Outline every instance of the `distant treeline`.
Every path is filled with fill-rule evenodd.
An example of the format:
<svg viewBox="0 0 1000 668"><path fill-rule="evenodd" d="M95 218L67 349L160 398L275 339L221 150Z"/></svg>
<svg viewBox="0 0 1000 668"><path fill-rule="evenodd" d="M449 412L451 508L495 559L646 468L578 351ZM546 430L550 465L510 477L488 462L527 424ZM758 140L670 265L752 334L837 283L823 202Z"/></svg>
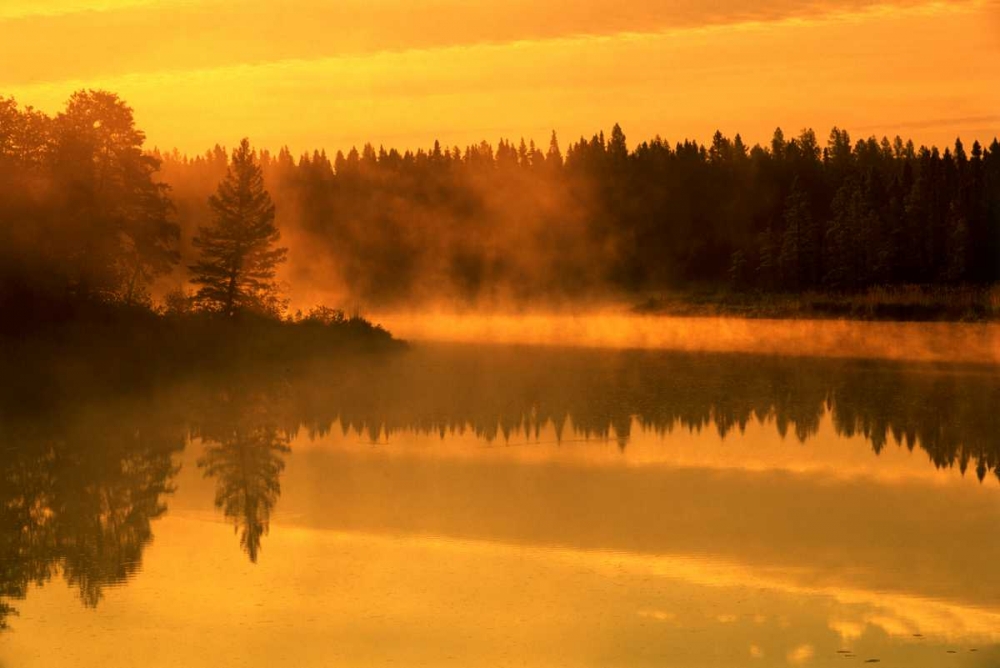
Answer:
<svg viewBox="0 0 1000 668"><path fill-rule="evenodd" d="M769 146L750 146L717 133L709 147L690 141L673 145L658 138L630 149L620 126L607 137L601 134L569 144L564 157L554 133L544 151L533 143L511 142L404 152L371 146L330 157L319 151L296 158L287 150L259 155L267 185L276 198L282 230L295 229L310 251L291 263L295 279L322 289L339 290L365 303L382 304L439 298L489 301L587 298L709 285L729 289L780 292L811 290L853 292L873 286L987 284L1000 279L1000 144L926 148L907 141L870 138L853 142L846 131L834 128L824 146L811 129L789 140L777 129ZM194 227L204 214L204 189L225 171L226 152L221 147L189 159L175 153L162 156L164 178L173 185L182 227Z"/></svg>
<svg viewBox="0 0 1000 668"><path fill-rule="evenodd" d="M232 315L243 308L279 315L284 305L279 278L301 289L376 306L443 299L473 302L576 299L629 296L698 284L768 292L847 291L899 284L990 284L1000 279L1000 144L926 148L898 138L853 140L835 127L824 147L811 129L787 140L779 128L767 147L716 134L709 146L687 141L674 145L657 138L630 149L621 127L569 144L564 155L554 132L545 149L526 141L402 152L368 145L331 158L319 151L296 158L287 150L254 152L245 140L230 156L221 146L195 158L145 151L130 108L111 92L81 91L54 118L0 97L0 297L30 309L40 295L148 305L158 278L182 289L168 302L178 311L193 307Z"/></svg>

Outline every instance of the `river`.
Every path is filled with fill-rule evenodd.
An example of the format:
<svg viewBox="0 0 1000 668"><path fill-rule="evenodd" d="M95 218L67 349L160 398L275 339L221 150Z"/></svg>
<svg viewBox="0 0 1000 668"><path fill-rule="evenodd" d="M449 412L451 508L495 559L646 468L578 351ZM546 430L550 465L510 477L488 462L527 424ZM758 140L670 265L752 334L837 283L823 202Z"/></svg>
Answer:
<svg viewBox="0 0 1000 668"><path fill-rule="evenodd" d="M944 334L933 325L894 325L897 338L851 334L855 346L821 350L842 322L810 336L804 323L765 323L769 336L746 336L748 324L715 323L729 344L709 340L710 324L671 323L691 343L670 345L680 335L647 328L641 339L578 331L574 347L554 345L570 322L496 327L489 343L471 343L487 329L397 322L415 343L399 354L316 361L306 369L214 375L132 396L80 397L46 413L20 415L4 425L0 467L0 667L129 666L827 666L867 662L909 667L1000 666L1000 473L1000 375L993 333L973 328ZM803 343L776 355L795 335Z"/></svg>

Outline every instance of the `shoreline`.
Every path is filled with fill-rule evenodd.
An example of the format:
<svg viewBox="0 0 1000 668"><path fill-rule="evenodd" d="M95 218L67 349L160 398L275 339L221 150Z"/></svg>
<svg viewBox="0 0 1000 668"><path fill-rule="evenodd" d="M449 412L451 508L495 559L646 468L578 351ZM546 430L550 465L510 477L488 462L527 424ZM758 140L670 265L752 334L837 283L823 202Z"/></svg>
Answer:
<svg viewBox="0 0 1000 668"><path fill-rule="evenodd" d="M936 322L959 323L1000 323L1000 285L985 287L961 287L951 288L916 286L874 289L859 293L813 292L787 293L739 292L719 290L682 290L650 296L632 307L632 314L647 316L700 317L718 317L785 320L838 320L863 322L932 323Z"/></svg>
<svg viewBox="0 0 1000 668"><path fill-rule="evenodd" d="M180 382L204 372L247 374L283 373L321 359L378 356L406 349L408 344L380 326L358 316L342 318L333 322L279 320L260 317L225 319L203 315L164 315L141 307L129 308L91 304L54 318L2 323L0 330L0 373L10 380L0 391L0 397L9 405L77 399L88 394L107 395L142 392L166 382Z"/></svg>

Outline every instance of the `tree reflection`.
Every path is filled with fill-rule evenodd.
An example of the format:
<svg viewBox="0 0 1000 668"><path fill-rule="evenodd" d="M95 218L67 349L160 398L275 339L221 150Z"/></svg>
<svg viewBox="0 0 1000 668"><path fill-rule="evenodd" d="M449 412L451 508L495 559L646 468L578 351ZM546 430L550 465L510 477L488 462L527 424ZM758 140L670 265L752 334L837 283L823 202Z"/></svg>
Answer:
<svg viewBox="0 0 1000 668"><path fill-rule="evenodd" d="M96 462L92 460L68 462L74 469L70 484L60 488L54 498L53 513L64 519L59 523L56 538L62 561L63 574L69 584L78 587L81 598L87 605L94 606L100 601L103 587L124 582L139 570L145 548L152 540L151 520L161 516L167 508L160 498L170 490L167 482L175 470L168 452L153 456L142 448L124 451L112 459Z"/></svg>
<svg viewBox="0 0 1000 668"><path fill-rule="evenodd" d="M110 396L81 407L72 402L31 409L0 391L0 628L29 588L62 574L87 606L97 605L105 589L125 582L140 570L144 552L153 539L152 520L161 516L177 469L173 458L189 439L201 440L203 451L197 463L203 475L215 483L215 505L232 524L250 561L256 563L281 491L280 480L291 441L301 426L311 438L325 435L337 426L373 443L408 429L427 434L472 433L481 440L537 442L543 426L552 425L559 442L580 438L608 439L627 449L633 425L659 433L713 429L724 439L755 421L771 425L780 436L808 442L827 418L838 435L866 437L876 455L894 441L902 447L924 449L932 466L971 469L980 480L1000 470L1000 375L992 368L735 355L625 351L481 350L459 348L417 352L389 359L372 357L313 363L304 368L265 368L242 374L204 374L195 385L163 388L152 395L127 401Z"/></svg>
<svg viewBox="0 0 1000 668"><path fill-rule="evenodd" d="M197 462L205 476L216 480L215 504L233 524L240 537L241 546L253 564L257 562L262 539L269 531L270 517L281 491L279 477L285 466L284 456L289 450L290 433L280 430L277 421L275 393L263 392L255 394L238 390L220 393L217 408L202 426L200 435L206 444L204 454Z"/></svg>
<svg viewBox="0 0 1000 668"><path fill-rule="evenodd" d="M658 351L613 351L494 349L487 354L471 348L413 356L374 368L338 368L335 373L318 368L298 380L298 416L312 436L327 433L336 422L363 437L381 433L386 438L403 429L443 435L470 430L483 441L537 441L541 428L551 423L560 442L569 423L575 438L614 440L625 450L634 419L641 428L665 434L677 429L698 431L712 427L723 439L755 422L772 424L778 435L805 443L817 434L827 414L838 436L863 436L877 455L893 440L904 447L925 449L933 466L972 468L981 481L990 471L1000 477L1000 413L1000 376L994 368L944 366L929 364L731 354L693 354Z"/></svg>
<svg viewBox="0 0 1000 668"><path fill-rule="evenodd" d="M144 551L153 539L151 522L165 512L164 496L172 491L170 483L177 470L172 456L184 446L184 427L162 415L148 415L137 410L88 410L3 427L3 442L10 445L0 461L0 597L11 599L23 598L30 584L42 585L60 572L68 584L78 589L82 603L93 608L100 602L105 588L124 583L140 569ZM10 603L0 603L0 628L14 611Z"/></svg>

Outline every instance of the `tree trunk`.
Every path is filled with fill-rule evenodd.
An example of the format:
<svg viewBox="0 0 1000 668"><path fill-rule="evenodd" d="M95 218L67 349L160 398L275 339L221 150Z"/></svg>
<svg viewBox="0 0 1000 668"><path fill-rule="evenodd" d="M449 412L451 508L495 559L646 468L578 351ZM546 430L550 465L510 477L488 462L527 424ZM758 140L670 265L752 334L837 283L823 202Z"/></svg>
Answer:
<svg viewBox="0 0 1000 668"><path fill-rule="evenodd" d="M233 307L235 298L236 288L237 274L234 270L231 274L227 290L227 297L225 307L226 316L232 317L234 314L234 309Z"/></svg>
<svg viewBox="0 0 1000 668"><path fill-rule="evenodd" d="M131 306L136 282L138 278L141 268L141 263L137 256L134 270L131 278L126 296L125 303L126 306Z"/></svg>

